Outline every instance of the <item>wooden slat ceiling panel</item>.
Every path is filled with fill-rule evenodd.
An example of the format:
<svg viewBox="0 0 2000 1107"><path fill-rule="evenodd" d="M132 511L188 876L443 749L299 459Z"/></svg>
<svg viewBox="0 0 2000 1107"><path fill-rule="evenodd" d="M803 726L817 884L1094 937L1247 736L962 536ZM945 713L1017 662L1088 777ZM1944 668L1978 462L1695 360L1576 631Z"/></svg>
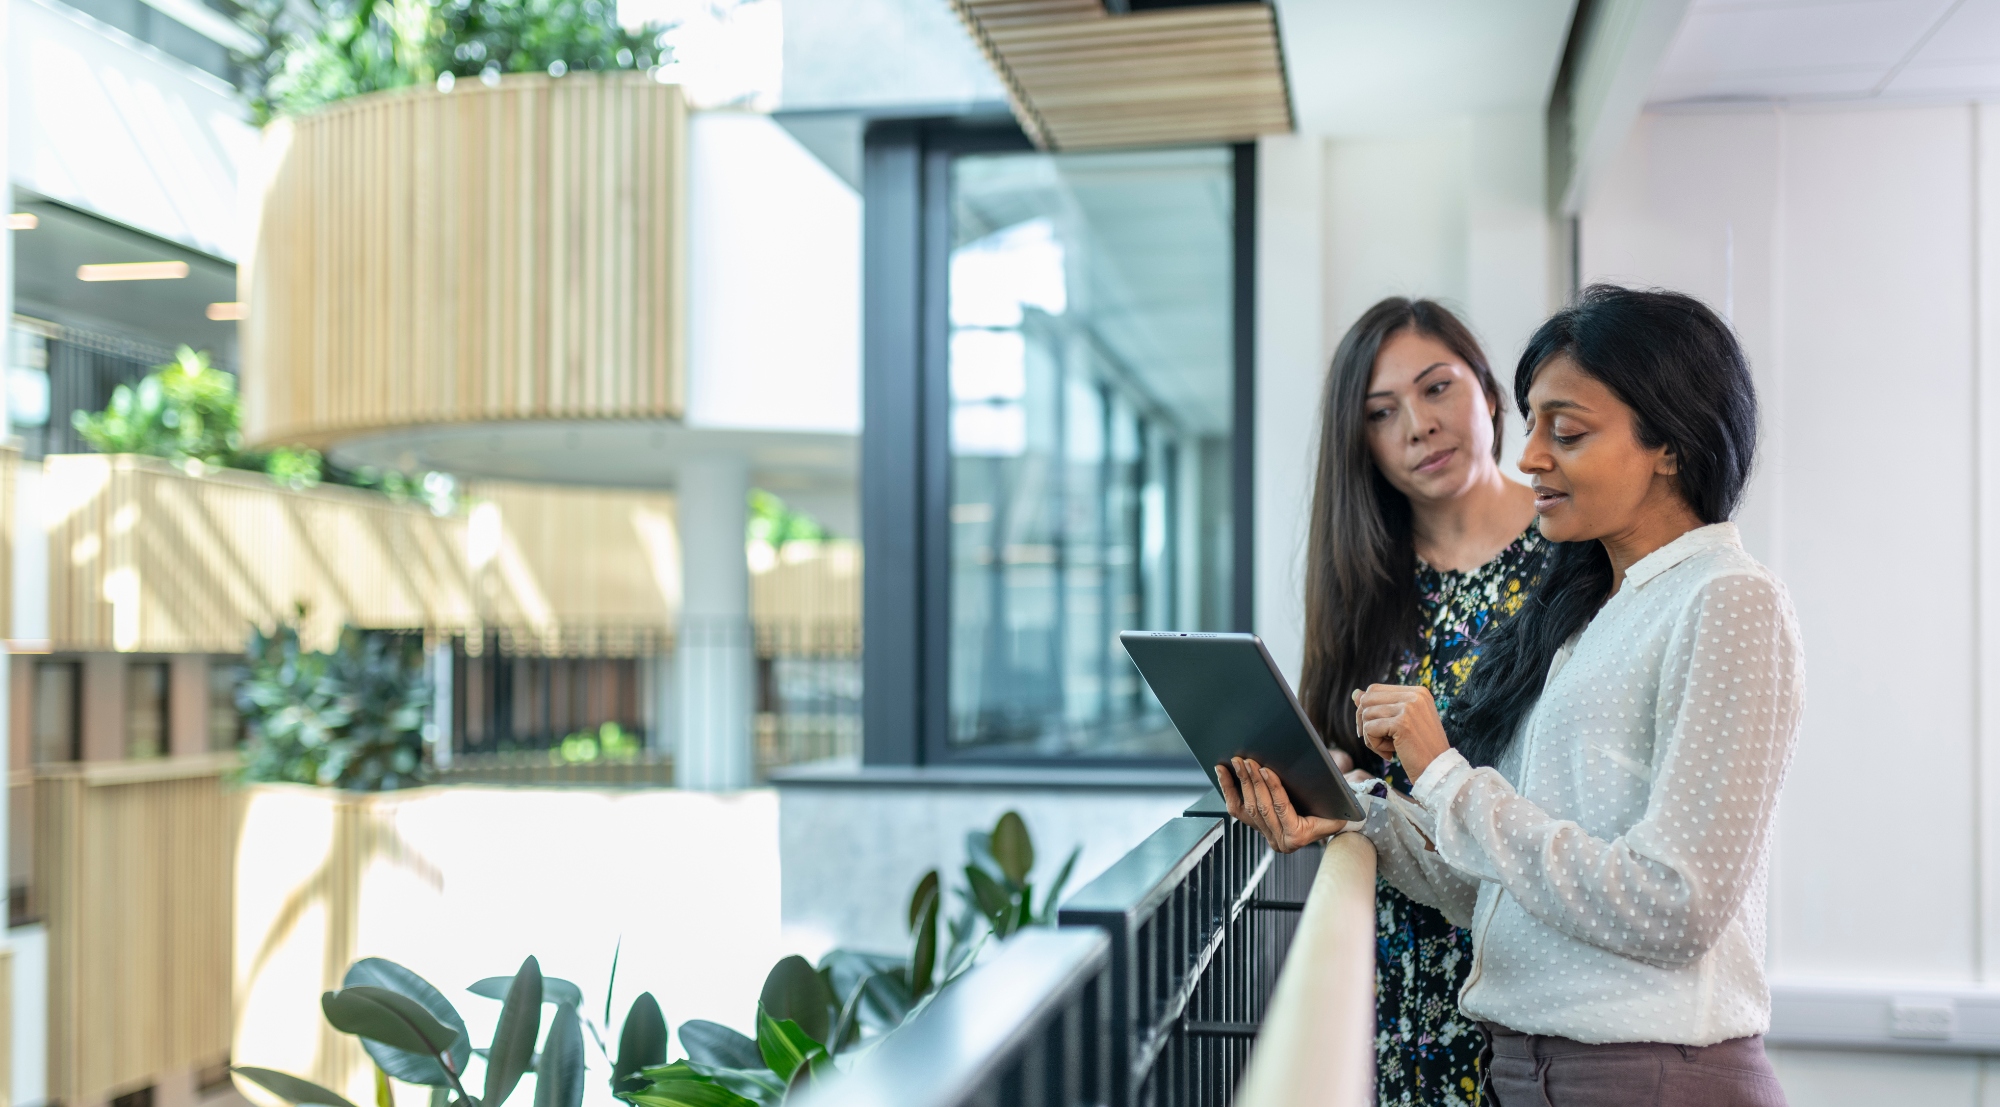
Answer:
<svg viewBox="0 0 2000 1107"><path fill-rule="evenodd" d="M1125 146L1240 141L1293 129L1292 109L1273 9L1265 3L1224 4L1110 16L1098 0L952 0L953 5L1007 86L1017 119L1038 146L1057 151Z"/></svg>

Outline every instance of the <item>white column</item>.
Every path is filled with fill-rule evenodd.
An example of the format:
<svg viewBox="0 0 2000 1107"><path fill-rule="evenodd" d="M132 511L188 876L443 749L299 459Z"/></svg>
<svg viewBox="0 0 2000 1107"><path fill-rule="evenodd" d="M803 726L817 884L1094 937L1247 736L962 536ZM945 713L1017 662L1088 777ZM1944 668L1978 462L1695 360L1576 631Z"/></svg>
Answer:
<svg viewBox="0 0 2000 1107"><path fill-rule="evenodd" d="M748 468L740 458L707 458L686 463L680 470L677 499L678 527L682 550L682 604L675 683L680 705L674 767L677 785L688 789L725 790L746 787L752 783L753 654L749 618L749 587L746 551Z"/></svg>

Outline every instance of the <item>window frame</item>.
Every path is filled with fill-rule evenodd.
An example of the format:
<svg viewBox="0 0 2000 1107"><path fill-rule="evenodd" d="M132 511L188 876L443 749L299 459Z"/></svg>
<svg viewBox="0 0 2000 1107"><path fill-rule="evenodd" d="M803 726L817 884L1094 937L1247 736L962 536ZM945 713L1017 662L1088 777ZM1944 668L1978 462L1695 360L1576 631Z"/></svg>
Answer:
<svg viewBox="0 0 2000 1107"><path fill-rule="evenodd" d="M952 162L961 155L1035 151L1018 125L1006 117L877 120L868 126L863 140L863 424L860 485L864 550L863 764L870 767L1192 768L1192 757L1026 754L953 748L949 742L950 456L948 275ZM1256 145L1230 145L1233 186L1232 233L1231 630L1250 631L1254 606L1254 502Z"/></svg>

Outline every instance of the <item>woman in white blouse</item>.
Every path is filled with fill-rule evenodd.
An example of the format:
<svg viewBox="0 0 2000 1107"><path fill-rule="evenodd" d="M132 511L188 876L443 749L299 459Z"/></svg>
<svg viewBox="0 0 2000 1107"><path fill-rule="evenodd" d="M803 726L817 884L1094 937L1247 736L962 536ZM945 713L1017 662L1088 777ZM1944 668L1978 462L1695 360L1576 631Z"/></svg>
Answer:
<svg viewBox="0 0 2000 1107"><path fill-rule="evenodd" d="M1354 694L1361 729L1372 749L1399 759L1415 784L1408 798L1378 787L1365 825L1387 881L1473 931L1475 959L1459 1003L1490 1032L1489 1089L1501 1107L1591 1107L1632 1104L1764 1107L1785 1102L1761 1048L1770 1013L1764 963L1766 862L1771 820L1803 707L1802 654L1785 588L1741 547L1731 518L1751 469L1757 406L1746 363L1728 327L1702 304L1681 294L1594 286L1537 330L1517 369L1514 393L1530 429L1520 468L1531 476L1550 559L1541 591L1489 643L1445 731L1425 689L1378 684ZM1285 852L1324 838L1345 824L1296 814L1269 769L1241 760L1222 776L1231 811Z"/></svg>

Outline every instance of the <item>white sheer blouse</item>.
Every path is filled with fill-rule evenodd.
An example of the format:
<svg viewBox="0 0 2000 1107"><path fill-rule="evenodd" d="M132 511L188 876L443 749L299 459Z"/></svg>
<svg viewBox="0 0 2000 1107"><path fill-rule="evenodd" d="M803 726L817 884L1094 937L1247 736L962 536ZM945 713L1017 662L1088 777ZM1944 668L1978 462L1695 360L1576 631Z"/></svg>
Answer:
<svg viewBox="0 0 2000 1107"><path fill-rule="evenodd" d="M1473 768L1454 750L1428 765L1408 798L1392 792L1375 802L1363 830L1376 845L1385 879L1473 932L1476 953L1460 1002L1467 1015L1522 1031L1590 1042L1649 1041L1702 1046L1767 1030L1770 999L1764 973L1766 859L1773 813L1804 703L1802 656L1793 612L1783 585L1742 549L1734 525L1700 527L1640 560L1585 630L1555 657L1536 707L1498 768Z"/></svg>

